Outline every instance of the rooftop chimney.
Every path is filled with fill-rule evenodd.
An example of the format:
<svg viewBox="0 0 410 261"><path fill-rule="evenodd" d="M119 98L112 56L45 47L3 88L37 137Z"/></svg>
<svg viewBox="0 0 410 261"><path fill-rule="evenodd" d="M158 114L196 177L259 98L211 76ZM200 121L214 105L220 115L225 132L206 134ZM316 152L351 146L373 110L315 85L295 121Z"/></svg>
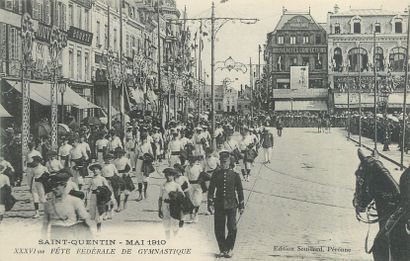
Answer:
<svg viewBox="0 0 410 261"><path fill-rule="evenodd" d="M338 5L336 4L334 7L334 14L337 14L338 13L340 9Z"/></svg>

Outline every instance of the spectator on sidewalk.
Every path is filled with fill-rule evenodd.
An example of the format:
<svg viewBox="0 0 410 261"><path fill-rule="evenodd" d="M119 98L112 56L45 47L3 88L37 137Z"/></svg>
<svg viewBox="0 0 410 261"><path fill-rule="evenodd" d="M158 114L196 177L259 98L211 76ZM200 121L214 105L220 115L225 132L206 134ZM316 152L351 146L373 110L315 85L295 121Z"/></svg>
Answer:
<svg viewBox="0 0 410 261"><path fill-rule="evenodd" d="M271 157L272 152L274 144L274 139L272 133L271 134L267 128L264 128L263 133L262 131L261 141L262 147L264 151L264 160L265 158L264 164L270 163Z"/></svg>

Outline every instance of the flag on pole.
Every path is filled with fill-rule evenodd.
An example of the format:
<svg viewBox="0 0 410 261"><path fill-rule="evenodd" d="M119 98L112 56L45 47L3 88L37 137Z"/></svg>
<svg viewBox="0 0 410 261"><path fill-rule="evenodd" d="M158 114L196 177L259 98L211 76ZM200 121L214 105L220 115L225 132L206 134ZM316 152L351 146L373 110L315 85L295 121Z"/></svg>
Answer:
<svg viewBox="0 0 410 261"><path fill-rule="evenodd" d="M221 0L221 3L224 3L228 1L229 0Z"/></svg>

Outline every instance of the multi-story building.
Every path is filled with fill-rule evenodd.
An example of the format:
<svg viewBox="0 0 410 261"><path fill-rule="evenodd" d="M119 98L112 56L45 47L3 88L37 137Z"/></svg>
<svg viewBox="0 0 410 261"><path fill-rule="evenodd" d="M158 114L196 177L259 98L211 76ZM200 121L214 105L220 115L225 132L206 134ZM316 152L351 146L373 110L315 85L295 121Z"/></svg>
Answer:
<svg viewBox="0 0 410 261"><path fill-rule="evenodd" d="M230 112L234 113L238 111L238 91L235 89L234 88L225 86L224 90L223 101L223 111L226 112L230 113Z"/></svg>
<svg viewBox="0 0 410 261"><path fill-rule="evenodd" d="M63 19L57 19L56 22L62 30L66 29L67 35L67 47L63 49L62 54L63 58L62 66L63 72L63 76L69 80L71 88L76 92L89 101L93 101L93 87L91 74L92 54L92 46L93 36L91 24L92 17L91 6L91 0L71 0L67 3L59 3L59 12L63 15ZM88 115L83 113L88 111L73 112L76 114L80 113L79 119Z"/></svg>
<svg viewBox="0 0 410 261"><path fill-rule="evenodd" d="M31 111L38 113L32 113L32 120L36 121L50 113L51 92L54 70L60 82L71 83L66 85L64 104L75 118L85 117L86 109L96 107L85 99L91 100L91 93L89 84L91 80L90 73L91 65L90 60L91 50L89 46L92 39L89 27L91 1L85 0L72 2L68 1L35 0L31 1L13 0L13 1L0 1L0 45L2 49L0 53L2 80L2 88L14 88L17 92L7 92L13 97L2 97L2 102L9 103L4 106L9 108L13 115L19 117L21 112L12 98L18 97L21 90L20 85L22 53L21 24L23 14L27 13L32 17L35 36L32 51L32 62L30 66L30 72L29 79L31 83L30 93L31 103ZM51 58L50 44L52 40L52 27L58 28L61 33L61 39L64 43L62 51L57 57L57 63L58 67L54 67ZM68 6L76 5L78 13L68 12ZM76 62L74 75L70 75L70 66ZM65 47L67 43L73 50L73 55L69 56L69 48ZM58 105L62 104L60 91L58 93ZM88 81L88 91L84 91L84 84ZM70 19L77 19L77 24L72 24ZM74 46L76 54L80 58L74 57Z"/></svg>
<svg viewBox="0 0 410 261"><path fill-rule="evenodd" d="M283 13L278 23L273 31L267 34L267 42L265 48L265 60L267 67L265 67L265 78L271 86L267 87L272 91L272 96L275 110L327 110L327 43L326 32L322 25L316 22L310 12L290 12L283 8Z"/></svg>
<svg viewBox="0 0 410 261"><path fill-rule="evenodd" d="M251 88L247 85L246 84L243 88L243 85L241 85L241 89L238 93L237 105L238 103L237 109L240 114L247 115L250 113L251 113L251 104L252 92Z"/></svg>
<svg viewBox="0 0 410 261"><path fill-rule="evenodd" d="M380 9L352 9L345 11L340 11L336 4L333 11L328 13L326 30L328 35L329 82L334 94L334 104L336 108L347 108L347 92L349 87L351 92L351 106L356 108L358 104L359 74L360 76L362 95L362 103L363 107L373 107L374 101L374 97L370 94L373 90L374 82L374 68L377 72L379 90L383 90L387 93L394 91L392 87L397 87L402 88L405 62L407 31L406 27L408 12L389 11ZM390 101L394 97L399 98L399 93L389 97ZM393 82L397 82L397 84L390 84Z"/></svg>

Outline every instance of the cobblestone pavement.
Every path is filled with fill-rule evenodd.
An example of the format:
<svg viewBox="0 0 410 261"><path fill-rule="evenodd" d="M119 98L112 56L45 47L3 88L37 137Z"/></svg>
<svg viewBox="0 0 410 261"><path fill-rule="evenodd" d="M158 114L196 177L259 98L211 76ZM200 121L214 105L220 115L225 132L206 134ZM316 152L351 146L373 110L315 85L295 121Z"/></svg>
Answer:
<svg viewBox="0 0 410 261"><path fill-rule="evenodd" d="M246 205L246 209L238 224L238 233L233 260L372 260L371 256L364 253L364 240L368 226L356 220L352 202L355 181L354 172L358 166L357 147L354 143L346 139L344 129L333 129L331 134L318 133L313 129L285 129L282 137L276 137L272 163L267 165L261 165L262 155L258 158L253 170L250 182L244 182ZM103 224L103 232L96 237L100 239L116 239L123 244L125 239L146 240L143 246L126 246L134 250L159 247L155 245L147 245L148 240L164 238L162 223L157 214L157 202L160 184L165 181L160 173L164 165L160 165L157 172L150 179L149 198L140 202L135 202L136 194L132 195L127 209ZM213 231L213 216L206 215L206 202L201 206L199 224L186 224L174 240L161 247L191 248L193 255L187 256L170 257L155 255L118 255L114 258L103 256L98 260L135 260L136 257L142 260L214 260L217 247ZM22 234L0 245L0 253L10 253L26 239L38 237L41 221L29 218L33 213L29 195L24 191L24 187L15 193L19 201L14 211L10 212L0 228L0 236ZM392 171L394 177L398 179L400 171L395 170L396 166L384 160L388 169ZM371 235L377 234L377 228L372 226ZM63 256L57 260L65 260ZM37 260L31 256L29 260ZM74 257L81 260L82 256ZM124 246L116 245L120 249Z"/></svg>

